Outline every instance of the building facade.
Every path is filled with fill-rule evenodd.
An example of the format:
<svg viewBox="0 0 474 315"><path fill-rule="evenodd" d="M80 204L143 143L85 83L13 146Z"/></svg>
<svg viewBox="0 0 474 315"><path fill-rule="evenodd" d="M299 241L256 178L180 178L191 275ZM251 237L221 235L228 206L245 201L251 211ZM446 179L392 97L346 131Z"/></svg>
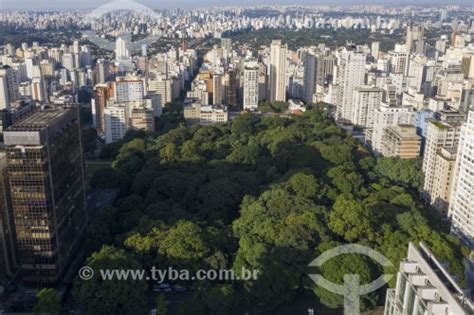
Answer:
<svg viewBox="0 0 474 315"><path fill-rule="evenodd" d="M257 110L259 101L259 66L257 61L253 60L245 63L244 68L243 96L243 105L244 109L249 110Z"/></svg>
<svg viewBox="0 0 474 315"><path fill-rule="evenodd" d="M474 110L471 110L466 123L462 128L458 148L453 187L451 194L451 202L448 214L452 223L452 231L459 236L473 249L474 247Z"/></svg>
<svg viewBox="0 0 474 315"><path fill-rule="evenodd" d="M396 288L387 290L384 315L412 315L425 314L429 315L442 314L471 315L474 311L474 304L464 293L453 277L449 273L441 262L439 262L429 249L421 242L418 249L413 243L409 243L408 253L406 259L400 263L400 267L397 277Z"/></svg>
<svg viewBox="0 0 474 315"><path fill-rule="evenodd" d="M432 205L437 206L439 211L447 211L447 205L449 201L444 192L449 191L452 183L452 172L448 178L441 178L442 172L444 175L446 163L448 155L441 151L443 149L452 150L456 150L459 142L461 124L456 122L450 123L444 121L430 120L427 129L427 136L423 159L423 172L425 176L423 196L426 202ZM439 187L443 185L446 187Z"/></svg>
<svg viewBox="0 0 474 315"><path fill-rule="evenodd" d="M56 108L36 113L10 127L4 134L7 164L4 172L6 196L8 200L8 210L13 219L18 257L23 281L28 284L43 286L57 283L65 273L74 255L81 236L86 227L87 217L84 178L84 165L78 113L77 108L61 109Z"/></svg>
<svg viewBox="0 0 474 315"><path fill-rule="evenodd" d="M420 149L421 139L416 133L416 128L411 125L399 125L386 128L382 145L382 155L389 157L399 157L403 159L408 158L417 158L420 154Z"/></svg>
<svg viewBox="0 0 474 315"><path fill-rule="evenodd" d="M287 45L283 45L280 40L275 40L271 42L270 55L269 83L269 98L270 102L280 101L285 102L286 100L287 78L287 59L288 49Z"/></svg>

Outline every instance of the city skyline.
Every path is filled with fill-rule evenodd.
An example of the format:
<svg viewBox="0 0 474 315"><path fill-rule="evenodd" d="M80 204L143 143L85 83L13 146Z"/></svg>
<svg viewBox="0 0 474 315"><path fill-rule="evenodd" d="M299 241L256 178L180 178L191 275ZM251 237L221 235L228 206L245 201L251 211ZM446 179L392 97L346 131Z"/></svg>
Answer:
<svg viewBox="0 0 474 315"><path fill-rule="evenodd" d="M353 314L444 314L471 315L474 311L474 80L474 7L431 3L425 6L361 5L352 1L303 2L314 6L283 5L287 0L272 2L273 6L248 6L250 1L192 1L160 2L161 7L181 5L179 10L158 10L151 0L113 2L82 0L51 5L51 0L18 2L32 10L0 11L0 314L190 314L340 314L341 307ZM74 5L102 7L97 10L73 9ZM122 12L131 9L144 15Z"/></svg>
<svg viewBox="0 0 474 315"><path fill-rule="evenodd" d="M378 5L390 7L397 6L412 6L416 7L429 6L441 6L456 5L467 6L472 5L472 1L468 0L454 0L450 1L444 0L422 0L414 2L407 0L399 0L388 3L383 0L367 0L363 1L347 0L322 0L318 1L310 0L299 0L295 1L287 0L265 0L259 1L258 5L255 5L255 1L249 0L207 0L198 2L193 0L180 0L176 1L170 0L164 0L157 3L151 0L139 0L138 3L148 6L153 9L190 8L210 7L243 6L282 5L335 6L372 5ZM61 1L60 3L49 0L23 0L19 1L11 0L3 0L0 4L0 9L52 10L65 9L92 9L102 5L113 1L102 0L96 1L91 0L69 1Z"/></svg>

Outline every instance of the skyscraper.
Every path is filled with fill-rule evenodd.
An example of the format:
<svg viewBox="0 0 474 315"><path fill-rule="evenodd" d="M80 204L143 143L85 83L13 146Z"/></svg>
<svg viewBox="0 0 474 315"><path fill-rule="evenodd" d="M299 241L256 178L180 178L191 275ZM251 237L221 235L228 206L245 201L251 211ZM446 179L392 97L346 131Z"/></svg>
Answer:
<svg viewBox="0 0 474 315"><path fill-rule="evenodd" d="M216 72L214 72L213 75L212 79L213 85L213 104L222 104L224 91L222 81L223 78L222 73Z"/></svg>
<svg viewBox="0 0 474 315"><path fill-rule="evenodd" d="M4 181L4 170L6 166L6 157L5 153L1 153L0 156L0 296L2 293L5 286L11 279L18 266L16 259L16 255L15 236L14 229L12 224L13 220L12 214L7 211L7 207L8 201L5 194L6 183Z"/></svg>
<svg viewBox="0 0 474 315"><path fill-rule="evenodd" d="M232 39L230 38L221 38L221 47L229 53L231 52L232 43Z"/></svg>
<svg viewBox="0 0 474 315"><path fill-rule="evenodd" d="M91 105L93 109L93 119L94 125L99 133L100 134L104 134L105 130L105 120L104 111L107 105L107 101L113 96L113 89L112 84L99 84L95 86L93 94L93 98L91 101Z"/></svg>
<svg viewBox="0 0 474 315"><path fill-rule="evenodd" d="M128 130L129 124L130 116L127 110L127 106L124 104L114 104L104 109L105 135L105 142L108 144L122 139L125 135Z"/></svg>
<svg viewBox="0 0 474 315"><path fill-rule="evenodd" d="M128 59L130 56L129 52L127 48L127 42L124 38L120 37L118 37L116 41L116 45L115 54L116 60Z"/></svg>
<svg viewBox="0 0 474 315"><path fill-rule="evenodd" d="M316 68L316 58L314 50L310 49L304 53L303 61L304 63L304 90L305 94L304 96L306 103L311 103L313 100L313 96L315 92L316 82L315 84Z"/></svg>
<svg viewBox="0 0 474 315"><path fill-rule="evenodd" d="M447 207L450 201L450 195L453 175L454 161L452 156L457 148L459 140L461 127L460 123L432 120L428 124L426 142L423 159L423 172L425 176L423 196L425 200L434 206L440 211L448 211ZM448 173L445 173L447 167L451 168ZM445 162L452 161L449 163Z"/></svg>
<svg viewBox="0 0 474 315"><path fill-rule="evenodd" d="M19 99L19 92L17 78L13 68L5 65L0 67L0 109L4 109L9 107L11 102Z"/></svg>
<svg viewBox="0 0 474 315"><path fill-rule="evenodd" d="M287 81L286 77L287 67L287 52L288 48L287 45L282 45L282 42L279 40L273 40L271 45L270 56L269 86L269 100L272 102L279 101L286 102L286 95Z"/></svg>
<svg viewBox="0 0 474 315"><path fill-rule="evenodd" d="M259 66L257 60L249 60L245 62L244 69L244 76L243 89L244 99L243 101L244 109L251 110L255 110L258 108L259 96Z"/></svg>
<svg viewBox="0 0 474 315"><path fill-rule="evenodd" d="M366 128L373 128L375 111L381 104L383 90L379 88L368 86L362 86L354 89L353 96L353 103L352 116L351 120L353 124L365 127Z"/></svg>
<svg viewBox="0 0 474 315"><path fill-rule="evenodd" d="M339 62L338 77L339 79L337 105L337 118L347 120L351 120L352 116L353 98L354 89L363 85L365 80L365 75L366 53L358 52L352 49L351 50L346 48L342 52Z"/></svg>
<svg viewBox="0 0 474 315"><path fill-rule="evenodd" d="M143 100L144 94L143 81L139 80L125 80L123 81L119 81L115 82L115 96L116 102L124 102L139 101Z"/></svg>
<svg viewBox="0 0 474 315"><path fill-rule="evenodd" d="M470 110L467 122L462 127L458 148L456 165L454 171L453 188L451 194L451 202L448 215L451 219L452 223L452 231L463 238L469 244L471 248L474 248L474 158L474 110Z"/></svg>
<svg viewBox="0 0 474 315"><path fill-rule="evenodd" d="M74 255L81 235L85 228L87 219L84 180L84 165L78 113L77 108L55 108L36 113L10 127L4 134L6 148L7 164L5 171L5 186L9 212L13 218L13 223L16 234L16 244L23 281L30 284L45 286L58 282L66 271Z"/></svg>
<svg viewBox="0 0 474 315"><path fill-rule="evenodd" d="M408 52L411 52L415 46L414 47L414 43L419 41L423 41L424 34L424 30L423 26L419 25L413 25L411 21L410 21L407 26L406 41L405 45Z"/></svg>
<svg viewBox="0 0 474 315"><path fill-rule="evenodd" d="M333 55L319 54L316 57L316 67L315 82L317 85L324 86L325 84L329 84L332 79L335 61L335 57Z"/></svg>

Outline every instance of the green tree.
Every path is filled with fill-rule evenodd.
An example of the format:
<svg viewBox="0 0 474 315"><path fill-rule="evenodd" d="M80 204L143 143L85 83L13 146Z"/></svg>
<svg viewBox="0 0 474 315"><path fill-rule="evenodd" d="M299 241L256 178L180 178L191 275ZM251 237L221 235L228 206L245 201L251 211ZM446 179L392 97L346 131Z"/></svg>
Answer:
<svg viewBox="0 0 474 315"><path fill-rule="evenodd" d="M94 272L93 278L89 280L83 280L77 277L74 282L73 296L86 314L91 314L95 313L102 314L146 314L145 294L147 290L147 285L144 280L124 279L102 280L100 276L100 270L127 270L132 269L137 270L142 268L133 257L121 249L117 249L111 246L103 246L100 251L93 253L86 261L85 265L91 268Z"/></svg>
<svg viewBox="0 0 474 315"><path fill-rule="evenodd" d="M58 291L52 288L44 288L38 292L36 296L37 302L32 311L36 314L49 314L54 315L60 313L61 307L60 299Z"/></svg>
<svg viewBox="0 0 474 315"><path fill-rule="evenodd" d="M156 305L157 315L167 315L168 313L167 301L165 296L162 292L161 294L159 294L156 300Z"/></svg>
<svg viewBox="0 0 474 315"><path fill-rule="evenodd" d="M329 228L337 234L343 237L347 241L352 242L361 239L368 239L370 240L374 238L373 226L371 220L370 214L360 202L355 199L350 195L341 195L337 199L329 216Z"/></svg>

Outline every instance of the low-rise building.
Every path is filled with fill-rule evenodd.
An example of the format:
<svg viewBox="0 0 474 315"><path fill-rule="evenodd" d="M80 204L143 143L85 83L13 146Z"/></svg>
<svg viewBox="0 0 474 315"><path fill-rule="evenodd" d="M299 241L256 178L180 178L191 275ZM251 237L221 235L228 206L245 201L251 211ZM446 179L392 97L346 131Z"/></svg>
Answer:
<svg viewBox="0 0 474 315"><path fill-rule="evenodd" d="M229 120L229 116L227 108L225 105L202 105L200 101L191 101L185 102L184 111L184 117L187 123L191 125L195 124L206 125L210 125L220 123L224 123Z"/></svg>

